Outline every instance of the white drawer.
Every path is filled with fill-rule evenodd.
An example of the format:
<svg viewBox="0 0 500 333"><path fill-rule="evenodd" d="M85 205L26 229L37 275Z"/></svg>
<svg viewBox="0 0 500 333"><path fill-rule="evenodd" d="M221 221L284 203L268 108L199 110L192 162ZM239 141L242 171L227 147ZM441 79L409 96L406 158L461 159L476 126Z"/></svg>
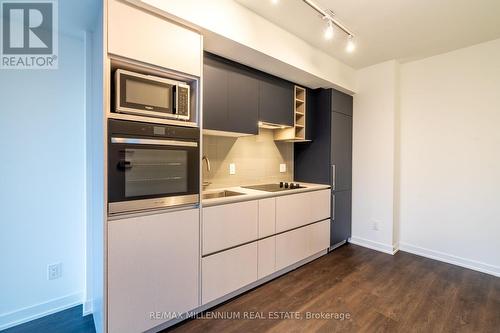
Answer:
<svg viewBox="0 0 500 333"><path fill-rule="evenodd" d="M203 208L203 255L205 255L222 250L254 240L258 239L258 201L248 201L246 202L236 203Z"/></svg>
<svg viewBox="0 0 500 333"><path fill-rule="evenodd" d="M302 226L310 223L319 221L330 217L330 201L331 191L327 188L326 190L314 191L290 195L281 196L276 198L276 232L281 232Z"/></svg>
<svg viewBox="0 0 500 333"><path fill-rule="evenodd" d="M258 255L257 248L257 242L253 242L245 245L202 258L202 303L205 304L245 286L257 280L257 259Z"/></svg>
<svg viewBox="0 0 500 333"><path fill-rule="evenodd" d="M329 246L330 232L330 219L326 220L296 229L280 234L276 236L276 271L277 271L293 264L321 251L327 249Z"/></svg>

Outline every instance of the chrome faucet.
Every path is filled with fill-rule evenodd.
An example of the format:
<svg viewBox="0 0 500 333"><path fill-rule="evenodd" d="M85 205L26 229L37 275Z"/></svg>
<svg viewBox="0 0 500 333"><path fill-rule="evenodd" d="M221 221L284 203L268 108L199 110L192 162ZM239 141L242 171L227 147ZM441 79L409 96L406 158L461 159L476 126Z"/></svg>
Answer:
<svg viewBox="0 0 500 333"><path fill-rule="evenodd" d="M206 155L203 155L202 160L203 162L203 160L206 161L207 167L207 172L210 172L211 170L211 168L210 161Z"/></svg>
<svg viewBox="0 0 500 333"><path fill-rule="evenodd" d="M202 163L204 161L206 161L207 168L207 172L210 172L211 170L211 168L210 161L206 155L203 155L202 159ZM204 181L202 182L203 190L211 184L212 183L208 181Z"/></svg>

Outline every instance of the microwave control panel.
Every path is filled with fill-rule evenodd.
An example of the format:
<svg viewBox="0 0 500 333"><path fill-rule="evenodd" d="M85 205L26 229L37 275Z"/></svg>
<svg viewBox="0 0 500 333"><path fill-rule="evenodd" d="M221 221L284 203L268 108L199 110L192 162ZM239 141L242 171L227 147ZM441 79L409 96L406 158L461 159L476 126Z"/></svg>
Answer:
<svg viewBox="0 0 500 333"><path fill-rule="evenodd" d="M189 88L187 87L178 86L177 104L177 108L176 113L179 117L185 119L189 119L190 114L189 109Z"/></svg>

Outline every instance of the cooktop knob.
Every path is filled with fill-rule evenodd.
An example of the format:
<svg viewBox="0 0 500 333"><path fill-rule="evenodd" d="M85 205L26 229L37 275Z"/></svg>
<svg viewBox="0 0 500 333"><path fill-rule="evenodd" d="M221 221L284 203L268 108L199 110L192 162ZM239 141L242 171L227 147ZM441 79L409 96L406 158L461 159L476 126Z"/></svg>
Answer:
<svg viewBox="0 0 500 333"><path fill-rule="evenodd" d="M282 182L279 183L280 188L283 188L284 187L284 183Z"/></svg>
<svg viewBox="0 0 500 333"><path fill-rule="evenodd" d="M285 188L289 188L289 184L286 182L285 181L284 186Z"/></svg>

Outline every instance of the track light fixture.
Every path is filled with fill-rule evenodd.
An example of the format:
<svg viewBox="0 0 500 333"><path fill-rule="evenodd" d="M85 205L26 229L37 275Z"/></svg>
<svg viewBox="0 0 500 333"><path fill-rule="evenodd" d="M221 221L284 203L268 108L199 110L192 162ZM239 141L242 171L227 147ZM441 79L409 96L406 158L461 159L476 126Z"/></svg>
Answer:
<svg viewBox="0 0 500 333"><path fill-rule="evenodd" d="M334 32L334 25L340 30L344 32L347 36L346 52L351 53L355 51L354 35L350 29L340 22L333 16L335 16L333 12L329 10L324 10L311 0L301 0L321 15L322 19L327 20L327 26L325 30L324 35L325 39L329 40L333 38Z"/></svg>

